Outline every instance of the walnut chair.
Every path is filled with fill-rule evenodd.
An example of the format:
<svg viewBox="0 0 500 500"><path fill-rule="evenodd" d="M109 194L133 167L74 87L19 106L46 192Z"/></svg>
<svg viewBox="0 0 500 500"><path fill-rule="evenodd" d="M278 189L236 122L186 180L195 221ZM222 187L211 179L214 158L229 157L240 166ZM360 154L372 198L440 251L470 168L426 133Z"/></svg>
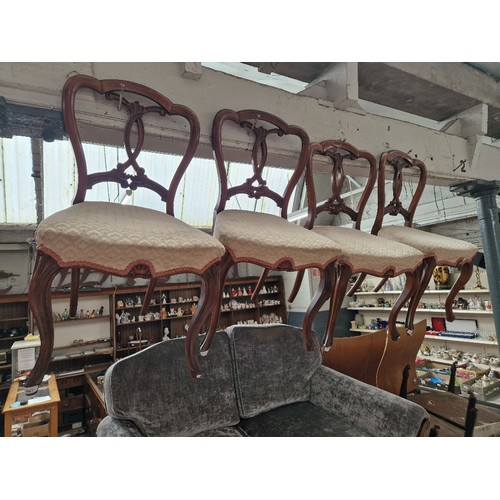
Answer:
<svg viewBox="0 0 500 500"><path fill-rule="evenodd" d="M312 176L314 160L319 157L328 158L332 166L331 184L332 190L331 197L324 203L317 206L313 203L313 218L307 223L313 233L320 235L334 242L341 247L341 254L335 264L334 274L328 279L321 280L317 294L318 301L315 305L315 312L330 298L329 316L323 344L325 351L331 347L335 325L352 275L360 272L386 278L406 274L406 284L390 313L388 323L388 330L393 340L397 340L400 336L395 324L402 307L417 291L418 278L424 255L412 247L402 244L396 244L375 235L360 230L363 213L376 181L377 173L377 164L375 158L369 152L359 150L347 142L334 140L328 140L321 143L312 143L310 149L308 175ZM367 166L367 179L356 208L349 207L341 196L346 178L344 167L345 161ZM337 215L344 214L353 222L351 227L324 225L313 226L315 218L323 212ZM298 271L294 287L289 297L290 301L294 301L304 274ZM407 334L411 335L413 324L408 324ZM312 183L312 177L307 178L308 185Z"/></svg>
<svg viewBox="0 0 500 500"><path fill-rule="evenodd" d="M419 289L410 303L407 317L409 321L413 320L420 298L428 285L435 266L449 266L456 267L460 270L460 274L447 296L445 303L446 316L448 321L453 321L455 316L452 310L454 300L459 292L471 277L473 270L473 260L478 250L477 246L465 241L413 228L413 222L416 208L421 197L427 180L427 170L425 164L403 152L394 150L382 154L379 162L378 185L378 207L377 214L373 229L374 233L391 241L408 245L422 252L425 256L424 264L420 270ZM403 205L400 198L403 184L403 175L409 172L416 169L419 173L417 187L406 209ZM386 172L388 168L393 168L393 198L386 206L385 201L385 188ZM398 225L383 225L385 215L397 216L401 215L404 219L404 226ZM358 287L363 278L361 274L353 288Z"/></svg>
<svg viewBox="0 0 500 500"><path fill-rule="evenodd" d="M314 267L326 271L329 276L341 248L336 243L287 220L287 212L294 189L305 174L310 142L307 133L300 127L287 124L281 119L265 111L251 110L236 111L223 108L214 118L212 130L212 145L219 176L219 199L215 210L213 234L224 246L226 250L221 265L221 286L229 269L235 264L241 262L253 263L267 270L279 270L292 271ZM238 139L247 145L253 172L242 184L229 186L227 157L232 153L228 146L236 143ZM275 186L265 167L270 164L270 154L283 156L291 168L288 182L284 188ZM202 355L207 353L217 326L217 317L213 315L207 336L200 348ZM267 212L239 208L243 202L253 199L269 205ZM310 322L304 321L308 328L303 328L305 346L309 351L314 349ZM218 301L222 301L222 285L218 292ZM311 313L309 308L305 317ZM234 206L227 206L231 201Z"/></svg>
<svg viewBox="0 0 500 500"><path fill-rule="evenodd" d="M78 187L72 206L46 217L37 227L35 235L37 253L35 267L28 293L31 310L40 333L41 349L35 366L25 383L26 387L35 392L48 367L53 347L54 333L51 305L51 283L59 271L70 269L72 276L70 314L76 314L80 269L90 269L124 277L149 278L151 290L157 279L181 273L194 273L201 277L202 285L198 307L186 335L185 352L192 377L200 372L194 345L198 334L213 310L218 314L219 306L206 289L218 288L219 266L225 249L216 239L176 218L174 214L174 198L180 181L195 153L199 140L200 129L198 117L187 107L172 103L169 99L152 89L136 83L120 80L98 80L89 76L77 75L67 79L62 92L62 107L64 124L75 154L78 172ZM92 101L92 110L105 107L101 118L112 117L111 128L120 128L127 160L103 172L90 173L81 139L76 113L76 95L80 98ZM168 120L186 122L186 148L168 186L151 179L140 165L139 156L145 143L146 127L152 121L153 127L166 126ZM86 196L91 188L100 182L117 183L126 190L149 189L158 195L165 204L165 211L106 201L87 201ZM150 301L144 300L144 308Z"/></svg>

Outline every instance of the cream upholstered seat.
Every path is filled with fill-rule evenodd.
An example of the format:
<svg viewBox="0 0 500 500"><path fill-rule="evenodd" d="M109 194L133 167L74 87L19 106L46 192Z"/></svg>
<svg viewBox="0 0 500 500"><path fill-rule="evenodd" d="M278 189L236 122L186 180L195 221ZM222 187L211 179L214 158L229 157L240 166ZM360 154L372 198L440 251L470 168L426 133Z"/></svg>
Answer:
<svg viewBox="0 0 500 500"><path fill-rule="evenodd" d="M200 126L197 116L187 107L175 104L161 94L143 85L121 80L98 80L90 76L76 75L67 80L62 93L62 104L64 123L75 154L78 171L78 185L73 205L46 218L39 225L35 234L37 253L35 268L29 287L29 303L41 337L41 350L35 366L25 384L30 390L35 391L47 369L53 347L54 333L50 297L52 280L60 271L72 269L70 315L75 317L81 268L126 277L139 277L151 280L148 293L144 299L141 314L145 313L149 304L148 296L159 278L187 272L198 274L202 281L200 297L196 311L191 320L184 344L188 368L193 376L200 375L195 343L199 332L212 313L218 316L220 306L213 301L207 289L219 287L219 266L225 247L212 237L174 217L174 200L179 183L195 152L199 141ZM101 119L111 118L109 127L113 129L123 126L122 135L126 161L104 171L89 173L76 116L76 93L92 101L92 111L102 110ZM185 153L179 156L179 163L168 186L149 178L141 164L140 154L144 148L146 127L151 119L154 127L165 126L164 122L171 120L185 123ZM146 188L156 193L165 204L165 211L105 201L89 201L85 199L87 191L100 182L117 183L124 189L131 192L139 188Z"/></svg>
<svg viewBox="0 0 500 500"><path fill-rule="evenodd" d="M331 240L341 247L341 252L336 262L335 274L330 278L330 283L321 281L317 296L316 310L329 298L331 302L324 344L327 351L331 345L334 330L342 302L347 290L349 280L353 274L361 272L382 277L389 277L406 274L406 285L389 316L389 329L394 341L399 337L396 322L399 312L406 301L415 294L418 275L424 256L421 252L407 245L394 243L381 237L360 230L363 212L376 180L377 170L376 159L368 152L359 150L352 145L343 141L328 140L321 143L313 143L310 148L308 173L312 175L314 160L319 157L330 158L332 166L332 196L325 202L319 205L313 204L313 213L308 223L310 227L319 214L326 212L337 215L345 213L352 222L352 227L324 225L313 226L310 231ZM366 169L366 182L358 201L356 210L346 204L342 196L345 185L346 176L343 164L355 161L358 169L362 163ZM288 299L293 302L303 277L302 273L298 273L295 285ZM410 333L413 325L407 325ZM307 182L312 184L312 178Z"/></svg>
<svg viewBox="0 0 500 500"><path fill-rule="evenodd" d="M249 262L261 266L266 270L295 270L315 267L325 270L332 268L340 249L337 244L287 220L287 213L291 197L298 182L305 173L309 148L309 137L303 129L297 126L289 125L279 118L267 112L255 110L236 111L225 109L218 112L213 122L212 133L212 143L219 176L220 196L215 212L213 234L224 246L226 250L221 266L221 285L232 265L239 262ZM252 175L239 184L228 178L228 156L232 154L227 144L223 144L223 137L230 144L239 141L248 144L249 162L252 166ZM266 166L272 165L271 154L277 160L281 155L289 166L289 179L284 187L277 188L273 183ZM241 197L269 202L270 210L261 212L228 207L229 202L241 203ZM305 316L303 332L306 347L310 350L314 349L311 324L306 321L310 313L309 309ZM206 355L217 326L216 319L214 315L207 336L201 347L201 353ZM222 286L218 291L219 302L222 298ZM255 291L251 299L256 298Z"/></svg>
<svg viewBox="0 0 500 500"><path fill-rule="evenodd" d="M37 250L53 257L61 267L93 267L98 263L99 269L117 275L125 275L139 264L149 268L152 276L204 271L221 259L224 249L217 240L170 215L151 209L135 206L90 201L80 203L49 216L41 222L36 231Z"/></svg>
<svg viewBox="0 0 500 500"><path fill-rule="evenodd" d="M338 260L347 262L354 273L362 272L373 273L375 269L381 275L396 276L403 273L413 271L422 262L423 253L405 244L395 244L375 235L348 227L330 226L314 226L313 232L331 239L339 244L341 248L341 255Z"/></svg>
<svg viewBox="0 0 500 500"><path fill-rule="evenodd" d="M214 236L224 245L234 262L249 262L274 269L278 269L282 263L289 263L295 269L310 267L325 267L332 259L332 244L303 229L303 227L289 222L285 219L270 214L238 210L224 210L217 216L214 226ZM334 249L337 253L340 247L334 246Z"/></svg>
<svg viewBox="0 0 500 500"><path fill-rule="evenodd" d="M471 243L442 235L423 231L415 228L403 226L387 226L381 228L378 233L379 236L398 242L406 244L418 249L428 256L433 256L439 265L446 265L455 266L461 261L467 260L472 261L479 248Z"/></svg>
<svg viewBox="0 0 500 500"><path fill-rule="evenodd" d="M449 265L460 269L460 274L448 295L445 304L447 320L452 322L455 318L452 307L456 296L471 277L473 269L473 261L478 249L475 245L465 241L425 231L412 227L416 208L423 192L427 178L427 172L425 164L403 152L395 150L382 154L379 162L378 185L379 190L377 215L373 230L377 234L387 239L414 247L424 254L424 263L419 280L419 284L422 294L431 279L433 270L436 265ZM400 197L402 189L403 174L412 170L419 170L419 178L417 187L407 209L403 206ZM389 167L393 169L393 198L386 206L385 201L385 187L386 171ZM403 216L405 226L384 226L383 222L386 215ZM415 313L417 303L411 303L408 311L411 318ZM359 286L362 275L355 286Z"/></svg>

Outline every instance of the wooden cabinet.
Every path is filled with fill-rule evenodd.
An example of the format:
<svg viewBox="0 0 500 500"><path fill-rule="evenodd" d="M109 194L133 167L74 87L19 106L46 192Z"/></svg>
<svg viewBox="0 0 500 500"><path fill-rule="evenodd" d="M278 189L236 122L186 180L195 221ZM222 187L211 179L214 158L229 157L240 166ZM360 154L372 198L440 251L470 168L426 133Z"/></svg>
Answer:
<svg viewBox="0 0 500 500"><path fill-rule="evenodd" d="M0 400L4 399L8 391L10 386L12 366L11 365L12 357L11 348L13 343L17 341L23 340L28 332L29 316L27 295L2 297L0 304Z"/></svg>
<svg viewBox="0 0 500 500"><path fill-rule="evenodd" d="M87 386L92 386L84 380L87 373L105 370L114 361L160 341L167 335L171 338L185 335L190 320L197 306L201 292L199 282L165 284L154 290L146 317L140 315L147 287L136 287L82 291L79 295L78 318L68 318L69 293L53 293L52 298L54 325L54 348L48 371L56 375L61 399L58 411L59 431L63 432L86 422L92 427L101 417L94 415L95 391L89 391ZM287 321L287 316L284 287L281 275L270 275L255 303L251 301L252 292L258 281L258 277L252 277L228 280L225 285L218 328L223 329L233 324L257 324ZM6 350L6 362L0 365L1 386L5 397L0 399L2 405L10 387L10 347L14 341L23 339L28 332L29 312L27 295L0 297L0 350Z"/></svg>
<svg viewBox="0 0 500 500"><path fill-rule="evenodd" d="M57 383L55 376L51 375L48 379L47 383L42 383L37 394L32 396L27 396L17 380L11 384L3 410L5 417L4 433L6 437L16 436L21 437L56 437L58 434L58 408L60 400Z"/></svg>
<svg viewBox="0 0 500 500"><path fill-rule="evenodd" d="M114 302L110 308L114 317L113 340L115 348L115 359L121 358L162 340L166 336L173 338L185 335L190 320L196 309L201 291L199 282L188 283L158 287L151 298L148 313L144 316L140 315L146 288L118 289L112 298ZM280 275L268 277L260 294L255 302L251 301L252 291L258 281L257 277L229 280L225 284L218 329L222 329L236 323L254 324L286 322L286 310L282 277Z"/></svg>
<svg viewBox="0 0 500 500"><path fill-rule="evenodd" d="M85 401L85 420L87 424L87 431L89 435L94 436L96 435L96 429L100 422L107 414L105 407L103 389L103 372L92 372L85 375L84 395Z"/></svg>

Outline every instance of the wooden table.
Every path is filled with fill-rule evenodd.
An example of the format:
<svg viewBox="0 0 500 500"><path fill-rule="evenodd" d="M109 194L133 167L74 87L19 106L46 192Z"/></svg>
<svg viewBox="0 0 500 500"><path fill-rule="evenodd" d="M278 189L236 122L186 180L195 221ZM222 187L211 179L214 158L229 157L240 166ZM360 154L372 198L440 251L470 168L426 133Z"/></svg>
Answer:
<svg viewBox="0 0 500 500"><path fill-rule="evenodd" d="M468 404L468 399L460 395L448 392L434 391L432 392L423 392L419 394L412 393L407 395L407 399L418 404L427 410L442 430L442 434L438 430L438 435L450 435L464 436L466 419ZM488 435L487 432L500 432L500 410L493 409L480 404L478 400L475 407L477 411L474 427L473 436ZM485 430L487 433L483 435L482 430Z"/></svg>
<svg viewBox="0 0 500 500"><path fill-rule="evenodd" d="M43 436L58 437L58 407L60 398L55 375L50 375L46 384L40 384L38 392L30 397L26 397L19 385L19 381L14 381L11 385L3 410L5 421L4 435L7 437L12 437L12 425L23 420L29 421L29 420L35 412L45 411L49 411L49 423L37 426L36 422L30 427L26 427L26 432L23 432L23 436ZM38 402L35 401L41 395L48 391L50 399ZM27 400L28 404L12 407L13 403L20 399ZM35 400L34 402L29 402Z"/></svg>

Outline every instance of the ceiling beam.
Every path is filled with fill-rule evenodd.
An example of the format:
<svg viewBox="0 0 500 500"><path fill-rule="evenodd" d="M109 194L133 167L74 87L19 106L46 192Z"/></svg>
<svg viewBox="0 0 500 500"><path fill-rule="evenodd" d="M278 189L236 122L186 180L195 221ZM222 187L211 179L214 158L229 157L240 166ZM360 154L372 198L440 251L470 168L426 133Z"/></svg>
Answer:
<svg viewBox="0 0 500 500"><path fill-rule="evenodd" d="M471 179L496 180L500 166L500 149L494 145L482 144L473 168L469 141L464 138L397 119L374 115L362 110L340 110L327 100L298 95L206 68L200 81L183 78L178 63L124 63L95 62L89 67L88 63L48 63L48 69L41 63L2 63L0 65L0 94L8 102L21 105L37 106L44 109L60 110L61 90L69 74L74 71L93 75L98 78L119 78L136 81L140 74L140 83L150 86L163 93L174 102L191 107L200 118L201 132L198 156L212 158L211 127L214 116L222 107L236 110L252 108L263 109L280 117L288 123L302 126L308 133L312 141L320 142L327 139L346 140L360 149L367 150L377 157L387 150L398 149L417 157L426 163L429 173L429 183L450 184ZM112 119L104 119L97 111L91 94L78 99L79 117L84 127L85 139L114 144L121 138L116 133L117 127ZM160 122L152 128L152 145L157 151L173 151L185 147L187 135L185 123L178 121L167 128ZM227 136L226 143L230 151L230 161L247 161L249 144L239 134ZM291 167L294 146L269 150L269 157L276 166ZM359 175L364 173L346 170L346 174ZM461 168L465 162L465 171Z"/></svg>

